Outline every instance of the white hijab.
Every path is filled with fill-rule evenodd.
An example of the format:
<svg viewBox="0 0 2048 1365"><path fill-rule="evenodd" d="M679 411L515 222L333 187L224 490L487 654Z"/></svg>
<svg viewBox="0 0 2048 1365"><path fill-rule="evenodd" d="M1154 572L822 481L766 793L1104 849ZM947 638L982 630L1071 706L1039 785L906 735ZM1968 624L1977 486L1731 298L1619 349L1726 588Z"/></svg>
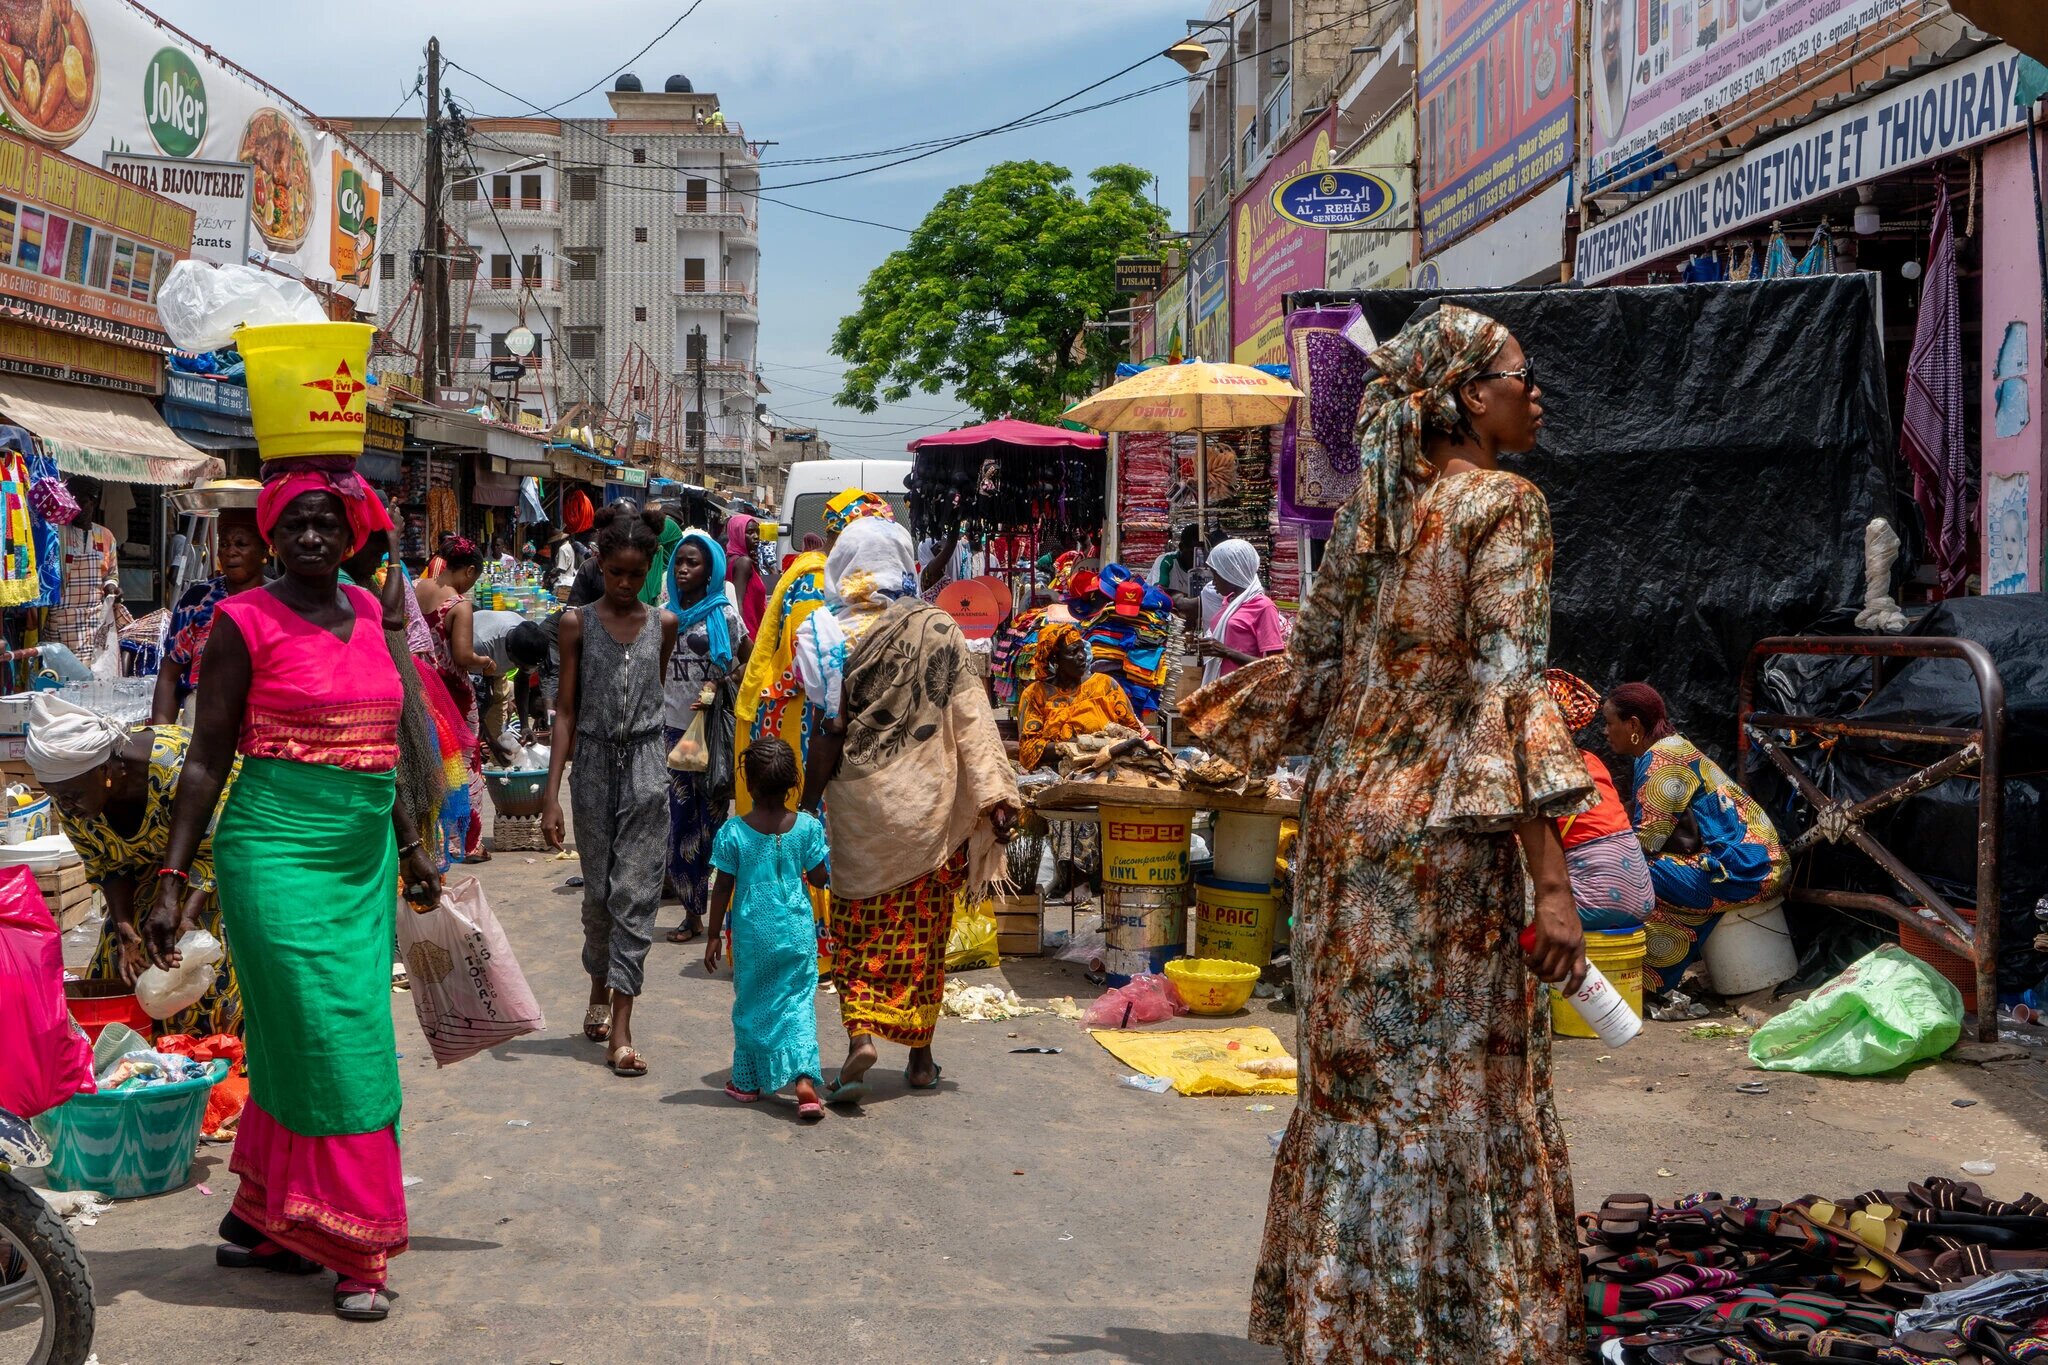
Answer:
<svg viewBox="0 0 2048 1365"><path fill-rule="evenodd" d="M100 767L110 757L128 729L122 723L45 691L36 695L31 704L31 715L25 746L25 757L41 782L66 782Z"/></svg>
<svg viewBox="0 0 2048 1365"><path fill-rule="evenodd" d="M1256 549L1244 539L1232 538L1219 543L1208 554L1208 565L1213 577L1242 585L1241 590L1210 617L1204 635L1219 642L1223 639L1225 626L1238 610L1253 598L1266 594L1259 576L1259 559ZM1211 658L1204 662L1203 685L1214 682L1220 675L1223 659Z"/></svg>
<svg viewBox="0 0 2048 1365"><path fill-rule="evenodd" d="M856 519L843 531L828 553L824 584L827 601L836 613L878 612L898 597L917 594L917 569L913 543L906 529L891 520L873 516Z"/></svg>

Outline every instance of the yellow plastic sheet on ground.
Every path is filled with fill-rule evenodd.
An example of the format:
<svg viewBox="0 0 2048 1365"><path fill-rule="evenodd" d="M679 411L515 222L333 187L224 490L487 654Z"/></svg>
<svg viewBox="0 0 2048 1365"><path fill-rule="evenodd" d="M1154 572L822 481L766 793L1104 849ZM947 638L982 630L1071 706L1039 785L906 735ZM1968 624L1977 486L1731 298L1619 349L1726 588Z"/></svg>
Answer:
<svg viewBox="0 0 2048 1365"><path fill-rule="evenodd" d="M1220 1029L1154 1031L1091 1030L1091 1035L1111 1054L1139 1074L1171 1078L1175 1090L1184 1095L1291 1095L1297 1093L1297 1080L1290 1078L1263 1078L1238 1068L1239 1062L1262 1058L1281 1058L1290 1056L1275 1034L1265 1027L1235 1027Z"/></svg>

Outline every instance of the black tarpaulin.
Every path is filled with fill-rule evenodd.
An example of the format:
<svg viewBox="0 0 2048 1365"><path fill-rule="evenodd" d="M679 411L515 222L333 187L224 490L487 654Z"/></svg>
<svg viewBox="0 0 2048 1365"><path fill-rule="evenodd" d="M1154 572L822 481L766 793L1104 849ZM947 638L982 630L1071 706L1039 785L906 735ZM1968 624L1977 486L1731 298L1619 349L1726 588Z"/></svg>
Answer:
<svg viewBox="0 0 2048 1365"><path fill-rule="evenodd" d="M1647 680L1665 696L1681 730L1724 761L1732 757L1739 676L1751 644L1770 635L1799 633L1834 608L1861 599L1863 528L1874 515L1895 515L1889 471L1894 448L1872 278L1851 275L1754 283L1436 294L1418 291L1320 292L1295 296L1296 307L1327 300L1357 301L1376 335L1385 338L1444 300L1479 309L1509 325L1535 364L1547 411L1545 433L1536 452L1502 461L1537 482L1550 501L1557 544L1551 658L1604 689L1625 680Z"/></svg>

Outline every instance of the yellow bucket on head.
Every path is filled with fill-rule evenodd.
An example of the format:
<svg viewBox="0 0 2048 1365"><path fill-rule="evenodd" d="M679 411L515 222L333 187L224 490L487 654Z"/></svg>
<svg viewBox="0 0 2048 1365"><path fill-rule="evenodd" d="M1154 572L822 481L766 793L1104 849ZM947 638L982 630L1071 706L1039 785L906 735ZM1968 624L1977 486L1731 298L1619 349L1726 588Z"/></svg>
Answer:
<svg viewBox="0 0 2048 1365"><path fill-rule="evenodd" d="M363 323L325 322L245 327L236 332L236 343L245 365L254 434L263 461L310 456L360 456L366 428L368 352L376 327Z"/></svg>
<svg viewBox="0 0 2048 1365"><path fill-rule="evenodd" d="M1198 958L1231 960L1263 968L1271 959L1275 930L1279 915L1279 896L1270 885L1258 886L1204 877L1196 882L1195 952Z"/></svg>
<svg viewBox="0 0 2048 1365"><path fill-rule="evenodd" d="M1191 812L1156 808L1115 806L1105 803L1100 808L1103 880L1109 883L1140 886L1175 886L1185 884L1189 875Z"/></svg>
<svg viewBox="0 0 2048 1365"><path fill-rule="evenodd" d="M1642 1016L1642 986L1647 947L1647 935L1643 929L1628 930L1589 930L1584 934L1587 959L1597 967L1638 1016ZM1599 1035L1587 1025L1567 998L1552 992L1552 1030L1557 1036L1595 1038Z"/></svg>

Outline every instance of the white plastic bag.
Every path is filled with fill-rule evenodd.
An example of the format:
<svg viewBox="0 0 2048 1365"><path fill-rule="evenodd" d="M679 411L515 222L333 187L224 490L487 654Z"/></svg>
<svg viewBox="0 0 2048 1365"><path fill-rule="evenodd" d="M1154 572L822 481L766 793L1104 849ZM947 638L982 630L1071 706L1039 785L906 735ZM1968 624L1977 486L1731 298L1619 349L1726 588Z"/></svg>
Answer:
<svg viewBox="0 0 2048 1365"><path fill-rule="evenodd" d="M102 598L102 614L96 630L96 652L91 667L94 678L101 681L112 681L121 677L121 639L114 606L114 597Z"/></svg>
<svg viewBox="0 0 2048 1365"><path fill-rule="evenodd" d="M139 1003L150 1017L161 1021L195 1005L213 984L217 975L215 968L223 959L224 951L219 941L205 929L191 929L181 936L176 945L181 961L179 966L168 971L151 966L137 976L135 991Z"/></svg>
<svg viewBox="0 0 2048 1365"><path fill-rule="evenodd" d="M542 1012L475 877L444 882L441 903L424 914L403 903L398 910L398 936L418 1020L439 1065L446 1066L546 1026Z"/></svg>
<svg viewBox="0 0 2048 1365"><path fill-rule="evenodd" d="M237 327L326 321L325 314L316 297L300 282L242 265L214 266L194 258L176 262L159 290L157 306L160 319L177 349L192 352L210 352L229 344Z"/></svg>

